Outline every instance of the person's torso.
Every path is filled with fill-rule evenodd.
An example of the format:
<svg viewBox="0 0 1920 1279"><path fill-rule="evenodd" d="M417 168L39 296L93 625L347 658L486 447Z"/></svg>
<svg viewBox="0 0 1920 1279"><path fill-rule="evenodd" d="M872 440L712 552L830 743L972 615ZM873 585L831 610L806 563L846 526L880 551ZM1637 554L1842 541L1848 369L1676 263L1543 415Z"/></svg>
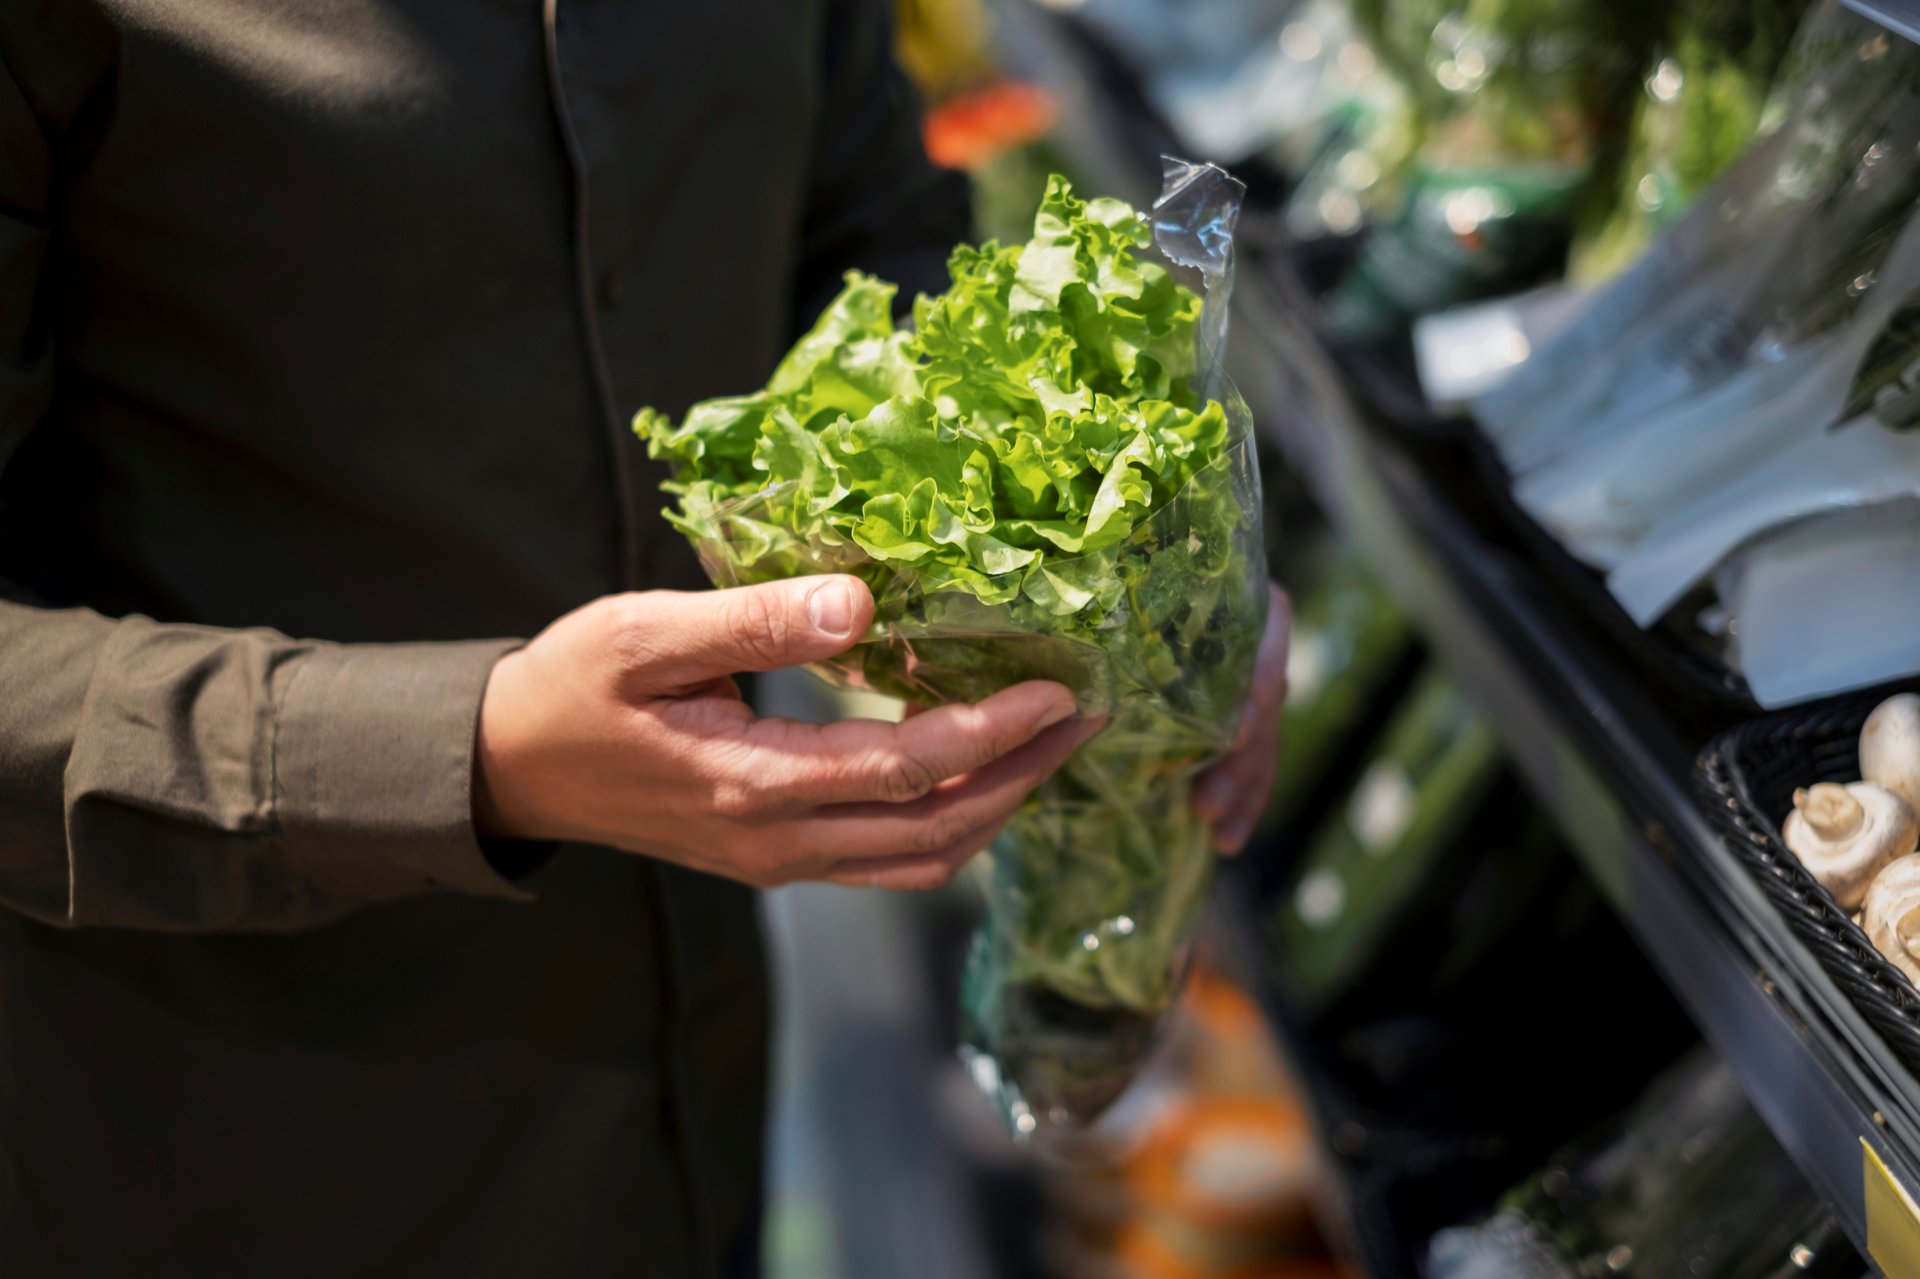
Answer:
<svg viewBox="0 0 1920 1279"><path fill-rule="evenodd" d="M57 0L7 32L9 64L55 145L55 245L38 304L57 356L45 415L0 477L0 570L51 602L350 642L527 634L574 604L629 585L696 585L693 560L658 518L657 473L625 433L631 412L758 386L786 341L805 173L818 99L817 5L790 0L561 0L552 40L538 0ZM765 991L751 896L737 887L594 850L567 850L535 878L532 907L450 898L368 911L310 934L186 938L52 929L0 918L0 1261L10 1274L702 1274L748 1228L757 1188Z"/></svg>
<svg viewBox="0 0 1920 1279"><path fill-rule="evenodd" d="M64 0L17 72L54 137L59 170L55 244L41 299L59 358L46 420L0 479L0 569L58 601L218 625L267 625L313 639L409 639L522 633L611 588L693 581L690 557L658 518L660 473L626 434L632 412L759 386L785 344L816 96L815 5L787 0L563 0L550 53L540 0ZM620 539L628 522L642 548L639 581L623 581Z"/></svg>

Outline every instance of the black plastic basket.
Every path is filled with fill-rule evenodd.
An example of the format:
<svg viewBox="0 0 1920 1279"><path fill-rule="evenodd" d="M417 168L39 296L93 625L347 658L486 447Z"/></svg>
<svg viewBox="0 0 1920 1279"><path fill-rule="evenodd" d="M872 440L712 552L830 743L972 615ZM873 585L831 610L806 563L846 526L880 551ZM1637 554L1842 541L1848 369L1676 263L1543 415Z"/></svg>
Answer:
<svg viewBox="0 0 1920 1279"><path fill-rule="evenodd" d="M1514 499L1512 478L1490 442L1477 429L1466 432L1475 462L1504 522L1514 531L1525 552L1562 595L1661 686L1681 694L1691 704L1722 724L1735 717L1749 717L1762 712L1742 675L1664 626L1641 628L1614 597L1601 574L1577 559Z"/></svg>
<svg viewBox="0 0 1920 1279"><path fill-rule="evenodd" d="M1695 785L1712 819L1796 933L1905 1064L1920 1072L1920 992L1874 948L1865 933L1818 883L1781 840L1781 826L1792 807L1793 790L1819 782L1858 781L1858 734L1868 715L1885 694L1885 690L1822 702L1813 707L1770 716L1732 728L1716 738L1698 758Z"/></svg>

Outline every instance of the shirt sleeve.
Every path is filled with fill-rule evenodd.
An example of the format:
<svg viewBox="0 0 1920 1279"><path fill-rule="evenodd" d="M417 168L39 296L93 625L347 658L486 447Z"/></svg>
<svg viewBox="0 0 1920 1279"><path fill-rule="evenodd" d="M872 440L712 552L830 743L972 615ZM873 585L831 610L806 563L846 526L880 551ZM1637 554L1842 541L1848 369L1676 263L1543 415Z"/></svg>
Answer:
<svg viewBox="0 0 1920 1279"><path fill-rule="evenodd" d="M366 906L447 891L511 898L526 895L490 868L471 825L469 793L478 708L492 665L515 641L363 646L300 641L272 632L221 630L44 606L0 579L0 905L63 926L99 925L182 931L309 928ZM46 416L52 393L52 352L40 296L50 241L51 147L31 106L0 59L0 469Z"/></svg>
<svg viewBox="0 0 1920 1279"><path fill-rule="evenodd" d="M894 58L892 25L887 0L827 0L822 73L825 98L810 171L799 281L797 327L803 330L838 290L843 272L854 267L899 284L903 303L921 291L938 292L946 286L944 266L952 247L969 235L970 209L966 180L960 174L935 167L926 157L921 132L921 103Z"/></svg>

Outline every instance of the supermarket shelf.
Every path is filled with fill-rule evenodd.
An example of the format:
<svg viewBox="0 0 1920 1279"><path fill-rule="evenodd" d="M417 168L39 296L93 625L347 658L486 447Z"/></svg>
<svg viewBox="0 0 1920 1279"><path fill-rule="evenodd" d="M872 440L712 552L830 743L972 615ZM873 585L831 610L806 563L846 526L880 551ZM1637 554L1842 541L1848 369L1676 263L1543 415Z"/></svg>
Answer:
<svg viewBox="0 0 1920 1279"><path fill-rule="evenodd" d="M1705 1036L1734 1071L1759 1113L1865 1256L1875 1251L1868 1231L1864 1143L1909 1192L1920 1192L1920 1084L1892 1055L1775 912L1693 800L1689 779L1700 740L1688 737L1649 688L1554 589L1424 468L1423 445L1366 406L1309 324L1316 305L1289 271L1261 258L1259 215L1249 209L1229 354L1230 369L1266 433L1308 482L1329 518L1356 539L1431 645L1478 701L1515 765ZM1071 25L1020 0L999 0L1013 71L1062 93L1069 135L1061 141L1095 184L1137 200L1152 192L1168 131L1131 93L1112 93L1113 72ZM1261 949L1248 902L1223 902L1218 919L1258 986ZM1843 0L1894 32L1920 40L1920 0ZM1593 1051L1604 1055L1609 1037L1634 1034L1633 1026L1595 1026Z"/></svg>
<svg viewBox="0 0 1920 1279"><path fill-rule="evenodd" d="M1250 271L1240 287L1237 339L1273 380L1247 395L1287 408L1264 424L1305 473L1331 518L1357 539L1435 650L1476 697L1512 759L1712 1045L1733 1068L1761 1115L1864 1252L1868 1250L1861 1142L1867 1141L1901 1183L1920 1189L1920 1085L1897 1063L1762 897L1693 800L1688 783L1695 746L1664 716L1656 694L1619 662L1520 557L1508 555L1424 470L1418 452L1394 441L1391 425L1372 420L1304 322L1313 304L1283 273ZM1608 1034L1631 1033L1632 1027L1595 1027L1597 1052Z"/></svg>

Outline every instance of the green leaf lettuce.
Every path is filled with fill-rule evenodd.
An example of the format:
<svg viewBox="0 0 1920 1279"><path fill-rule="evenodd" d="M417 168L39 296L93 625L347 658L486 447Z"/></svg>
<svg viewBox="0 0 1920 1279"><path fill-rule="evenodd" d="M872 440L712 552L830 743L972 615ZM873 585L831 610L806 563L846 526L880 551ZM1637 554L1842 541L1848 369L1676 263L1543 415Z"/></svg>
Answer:
<svg viewBox="0 0 1920 1279"><path fill-rule="evenodd" d="M975 700L1026 678L1058 678L1111 723L1025 806L995 851L990 927L972 965L974 1034L1029 1103L1093 1111L1128 1074L1138 1037L1092 1033L1063 1051L1056 1025L1061 1006L1150 1019L1171 998L1179 954L1211 865L1207 834L1188 808L1186 780L1232 737L1267 607L1246 423L1194 389L1201 299L1152 257L1148 222L1119 200L1080 200L1058 176L1050 181L1026 244L961 246L949 257L950 288L915 300L911 332L894 327L894 286L857 272L758 392L697 404L679 423L646 409L634 421L652 456L673 464L671 521L695 543L716 582L730 585L833 570L861 575L878 603L874 636L834 664L833 675L923 702Z"/></svg>

